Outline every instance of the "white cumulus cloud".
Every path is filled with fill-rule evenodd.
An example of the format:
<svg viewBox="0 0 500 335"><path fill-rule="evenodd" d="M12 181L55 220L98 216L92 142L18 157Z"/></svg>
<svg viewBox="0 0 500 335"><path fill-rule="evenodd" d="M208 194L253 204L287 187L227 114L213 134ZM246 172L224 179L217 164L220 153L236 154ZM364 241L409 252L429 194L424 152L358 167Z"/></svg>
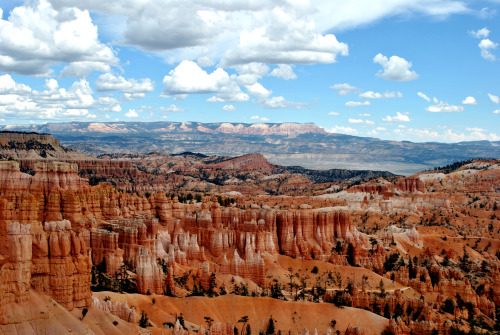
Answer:
<svg viewBox="0 0 500 335"><path fill-rule="evenodd" d="M489 36L490 32L486 27L483 28L476 31L469 31L469 34L476 38L481 40L478 45L481 51L481 56L485 59L492 61L496 61L496 57L491 51L497 48L498 44L494 42L487 38Z"/></svg>
<svg viewBox="0 0 500 335"><path fill-rule="evenodd" d="M272 93L272 91L268 90L259 83L254 83L256 84L246 86L248 94L254 96L259 100L257 101L262 101L268 98Z"/></svg>
<svg viewBox="0 0 500 335"><path fill-rule="evenodd" d="M414 71L411 71L412 63L398 56L392 56L389 58L379 53L374 57L373 62L381 65L384 68L378 72L377 75L387 80L394 81L411 81L416 79L420 76Z"/></svg>
<svg viewBox="0 0 500 335"><path fill-rule="evenodd" d="M271 97L272 91L265 88L259 83L254 83L256 84L246 86L248 94L257 98L257 103L262 107L268 109L276 109L293 108L298 109L310 105L306 103L289 101L282 96Z"/></svg>
<svg viewBox="0 0 500 335"><path fill-rule="evenodd" d="M490 51L497 48L498 44L494 42L489 39L482 39L478 45L481 51L481 56L485 59L492 61L496 61L496 56Z"/></svg>
<svg viewBox="0 0 500 335"><path fill-rule="evenodd" d="M106 73L99 76L95 82L97 91L105 92L106 91L115 91L134 94L137 93L144 93L153 92L154 88L155 82L148 78L142 79L140 81L133 79L128 80L121 76L116 76L110 73Z"/></svg>
<svg viewBox="0 0 500 335"><path fill-rule="evenodd" d="M161 107L158 109L162 112L167 113L171 113L186 112L186 110L185 109L178 106L174 104L169 105L171 106L165 107Z"/></svg>
<svg viewBox="0 0 500 335"><path fill-rule="evenodd" d="M335 84L332 86L329 87L338 91L338 95L342 96L346 96L356 91L358 91L360 90L356 87L346 83L342 83L344 84Z"/></svg>
<svg viewBox="0 0 500 335"><path fill-rule="evenodd" d="M430 102L430 98L425 94L421 92L417 92L417 95L423 99L429 102Z"/></svg>
<svg viewBox="0 0 500 335"><path fill-rule="evenodd" d="M269 66L261 63L257 63L253 63L238 65L234 67L239 74L236 80L238 84L243 85L251 85L257 83L258 80L264 76L269 72Z"/></svg>
<svg viewBox="0 0 500 335"><path fill-rule="evenodd" d="M236 109L237 108L233 105L224 105L222 108L223 111L235 111Z"/></svg>
<svg viewBox="0 0 500 335"><path fill-rule="evenodd" d="M88 82L83 79L72 83L70 87L66 88L60 88L57 80L53 79L46 79L45 82L44 90L33 90L29 86L15 82L9 74L0 76L0 114L5 119L42 120L88 119L96 116L88 111L88 109L102 104L105 100L94 99L92 90ZM120 107L115 107L111 100L108 105L113 105L115 109Z"/></svg>
<svg viewBox="0 0 500 335"><path fill-rule="evenodd" d="M493 102L495 104L499 104L500 102L500 98L497 96L492 94L488 94L488 96L492 103Z"/></svg>
<svg viewBox="0 0 500 335"><path fill-rule="evenodd" d="M439 101L434 105L432 105L427 107L424 109L428 112L463 112L464 108L461 106L451 105L446 102ZM435 99L435 103L436 101L438 99Z"/></svg>
<svg viewBox="0 0 500 335"><path fill-rule="evenodd" d="M359 119L353 119L349 118L348 121L350 123L363 123L364 121L365 120Z"/></svg>
<svg viewBox="0 0 500 335"><path fill-rule="evenodd" d="M257 115L252 116L249 118L252 120L256 120L263 121L265 122L270 120L266 117L261 117Z"/></svg>
<svg viewBox="0 0 500 335"><path fill-rule="evenodd" d="M294 72L292 66L291 66L287 64L280 64L279 66L271 71L270 76L281 78L286 80L295 79L297 78L297 76Z"/></svg>
<svg viewBox="0 0 500 335"><path fill-rule="evenodd" d="M411 121L408 115L403 114L399 112L397 112L396 116L391 116L389 115L383 118L383 121L390 122L407 122Z"/></svg>
<svg viewBox="0 0 500 335"><path fill-rule="evenodd" d="M358 102L360 101L350 101L345 103L345 106L350 107L368 106L371 105L370 101Z"/></svg>
<svg viewBox="0 0 500 335"><path fill-rule="evenodd" d="M473 31L469 31L469 34L478 39L487 38L490 32L485 26L484 28L476 30L477 31L471 30Z"/></svg>
<svg viewBox="0 0 500 335"><path fill-rule="evenodd" d="M161 52L165 59L174 63L187 59L198 60L201 67L211 63L200 57L210 58L216 64L238 64L257 62L273 64L293 64L332 63L341 55L347 54L349 46L339 41L333 34L325 32L339 31L373 23L388 17L419 15L441 18L460 13L472 12L467 2L455 0L397 0L388 2L383 0L364 0L352 1L338 0L296 1L257 0L247 1L238 0L226 1L204 0L195 1L155 0L131 0L113 1L91 0L50 0L62 12L68 8L75 7L95 13L100 23L100 33L107 36L123 45L131 45L144 50Z"/></svg>
<svg viewBox="0 0 500 335"><path fill-rule="evenodd" d="M359 94L359 97L365 99L374 99L393 98L402 98L402 93L400 92L389 92L381 93L370 91L369 91Z"/></svg>
<svg viewBox="0 0 500 335"><path fill-rule="evenodd" d="M118 63L112 49L99 41L97 27L93 24L88 11L75 8L66 8L61 11L54 9L51 3L46 0L37 1L28 1L22 6L14 8L7 19L0 19L0 49L2 50L0 58L0 71L13 72L26 75L49 76L52 72L51 66L66 63L70 64L62 72L62 76L78 76L82 77L95 70L109 70L109 66Z"/></svg>
<svg viewBox="0 0 500 335"><path fill-rule="evenodd" d="M135 109L129 109L129 110L124 116L128 118L135 118L139 117L139 115Z"/></svg>
<svg viewBox="0 0 500 335"><path fill-rule="evenodd" d="M263 108L270 109L277 109L290 108L299 109L301 108L310 105L307 103L298 102L290 101L286 100L283 96L278 96L274 97L268 98L259 102L259 103Z"/></svg>
<svg viewBox="0 0 500 335"><path fill-rule="evenodd" d="M196 63L192 61L185 60L179 64L176 68L170 71L169 75L165 76L163 80L164 87L163 92L164 96L191 94L206 94L215 93L216 95L208 99L209 102L223 102L228 101L241 102L250 100L248 94L242 92L240 88L235 81L235 76L229 76L227 72L220 68L209 74Z"/></svg>
<svg viewBox="0 0 500 335"><path fill-rule="evenodd" d="M358 130L354 128L350 127L338 126L336 126L330 129L327 129L328 132L333 133L352 134L357 134L358 132Z"/></svg>
<svg viewBox="0 0 500 335"><path fill-rule="evenodd" d="M121 112L122 108L119 101L113 97L109 96L102 96L97 99L97 104L104 107L101 108L102 111L109 112Z"/></svg>
<svg viewBox="0 0 500 335"><path fill-rule="evenodd" d="M462 104L467 105L473 105L477 104L477 102L475 98L471 96L469 96L465 98L462 102Z"/></svg>
<svg viewBox="0 0 500 335"><path fill-rule="evenodd" d="M358 124L363 123L372 125L376 123L375 122L370 120L359 119L355 119L349 118L348 121L349 123Z"/></svg>
<svg viewBox="0 0 500 335"><path fill-rule="evenodd" d="M336 61L337 55L348 55L348 45L338 41L334 34L320 34L313 21L305 20L296 11L287 11L280 7L276 7L271 10L261 13L259 20L260 25L247 29L243 29L239 36L239 41L235 48L227 51L222 60L222 64L226 66L256 62L271 64L299 64L332 63Z"/></svg>

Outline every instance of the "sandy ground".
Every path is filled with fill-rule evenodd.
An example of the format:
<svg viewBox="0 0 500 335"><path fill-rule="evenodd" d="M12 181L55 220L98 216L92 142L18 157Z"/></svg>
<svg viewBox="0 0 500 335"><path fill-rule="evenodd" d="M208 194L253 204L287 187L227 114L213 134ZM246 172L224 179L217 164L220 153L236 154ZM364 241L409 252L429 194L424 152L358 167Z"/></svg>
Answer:
<svg viewBox="0 0 500 335"><path fill-rule="evenodd" d="M120 294L109 292L99 292L94 295L103 300L106 295L110 296L112 301L127 301L130 305L134 305L139 313L144 310L154 324L161 327L164 322L174 322L174 315L183 315L189 330L197 330L201 324L207 327L204 317L210 317L217 322L232 321L239 329L242 325L237 322L241 317L247 315L253 333L266 330L270 316L277 321L276 328L286 334L289 330L293 334L301 334L303 328L307 328L312 331L316 328L319 334L325 334L331 321L336 319L337 323L335 330L339 329L343 332L349 325L356 325L362 327L366 334L380 334L388 324L388 320L373 313L360 309L347 307L339 308L327 303L297 302L291 302L268 298L258 297L246 297L234 295L227 295L214 298L198 297L175 298L155 295L147 296L135 294ZM154 297L156 304L151 303Z"/></svg>

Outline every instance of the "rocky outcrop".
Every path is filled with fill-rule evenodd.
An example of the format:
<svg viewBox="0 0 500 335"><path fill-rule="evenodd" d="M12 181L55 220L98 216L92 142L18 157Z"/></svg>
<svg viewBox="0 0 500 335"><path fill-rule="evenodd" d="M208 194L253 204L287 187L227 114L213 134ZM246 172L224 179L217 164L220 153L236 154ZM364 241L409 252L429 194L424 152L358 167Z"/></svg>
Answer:
<svg viewBox="0 0 500 335"><path fill-rule="evenodd" d="M266 286L264 261L259 252L256 254L253 253L252 249L249 248L244 259L241 258L236 249L234 252L233 257L231 261L228 260L225 254L219 270L219 274L230 274L244 278L252 280L260 286Z"/></svg>
<svg viewBox="0 0 500 335"><path fill-rule="evenodd" d="M179 320L180 319L177 319L173 328L171 329L170 334L173 335L190 335L194 334L184 329Z"/></svg>
<svg viewBox="0 0 500 335"><path fill-rule="evenodd" d="M268 162L266 158L260 154L250 154L223 161L219 163L202 166L198 167L201 168L219 169L228 170L241 170L260 171L270 173L275 170L274 166Z"/></svg>
<svg viewBox="0 0 500 335"><path fill-rule="evenodd" d="M64 221L46 222L42 230L38 227L30 229L30 225L22 225L17 222L9 223L2 242L3 263L0 270L0 286L2 290L0 297L1 304L13 302L22 302L27 296L31 287L36 291L50 295L61 304L69 309L90 305L91 292L90 287L90 273L91 263L85 241L85 232L77 233L72 230L69 220Z"/></svg>
<svg viewBox="0 0 500 335"><path fill-rule="evenodd" d="M29 133L2 131L0 134L0 157L4 159L9 158L17 160L29 160L34 161L42 159L52 159L59 160L67 158L68 159L76 159L87 158L87 157L76 151L60 146L59 140L56 140L52 135L46 134Z"/></svg>
<svg viewBox="0 0 500 335"><path fill-rule="evenodd" d="M127 322L136 324L139 320L138 316L135 310L135 306L129 307L126 302L112 302L109 300L104 301L100 301L97 297L93 297L92 306L112 314Z"/></svg>
<svg viewBox="0 0 500 335"><path fill-rule="evenodd" d="M106 265L106 272L111 275L114 275L115 273L123 263L124 250L119 248L119 233L105 229L96 229L91 232L92 262L97 265L104 261Z"/></svg>
<svg viewBox="0 0 500 335"><path fill-rule="evenodd" d="M345 332L346 335L365 335L366 333L361 327L357 327L349 326Z"/></svg>
<svg viewBox="0 0 500 335"><path fill-rule="evenodd" d="M223 323L218 322L213 324L212 325L209 330L209 335L234 335L235 329L235 325L231 322L229 322Z"/></svg>
<svg viewBox="0 0 500 335"><path fill-rule="evenodd" d="M206 291L208 291L210 287L210 265L206 260L202 265L200 279L200 286Z"/></svg>
<svg viewBox="0 0 500 335"><path fill-rule="evenodd" d="M416 177L406 177L408 178L403 178L399 179L397 183L397 187L401 190L407 192L425 192L425 185L423 181L420 178Z"/></svg>
<svg viewBox="0 0 500 335"><path fill-rule="evenodd" d="M137 272L137 289L139 293L144 294L163 294L163 273L160 267L158 266L156 257L149 254L149 250L145 247L141 247L138 254L137 259L136 274Z"/></svg>
<svg viewBox="0 0 500 335"><path fill-rule="evenodd" d="M4 306L13 302L19 303L27 300L30 287L31 273L32 243L32 238L29 224L23 225L18 222L13 222L4 227L0 226L0 253L3 257L0 260L0 306Z"/></svg>
<svg viewBox="0 0 500 335"><path fill-rule="evenodd" d="M20 172L19 163L12 161L0 161L0 195L12 203L15 211L11 213L13 220L18 220L22 221L28 219L40 221L45 221L65 218L70 220L74 224L79 224L85 214L81 204L80 194L89 192L89 186L87 181L78 176L78 170L76 165L72 164L57 162L37 162L35 165L35 176ZM21 207L25 207L30 213L22 213ZM29 201L18 201L23 197L27 200L30 198ZM34 216L32 211L36 209L37 213ZM28 205L31 209L26 208Z"/></svg>
<svg viewBox="0 0 500 335"><path fill-rule="evenodd" d="M432 321L410 321L408 325L405 324L401 318L395 319L391 319L388 329L390 331L396 335L408 335L412 334L419 335L425 335L430 334L434 331L436 331L440 334L449 334L450 330L454 324L451 320L437 320L436 322Z"/></svg>
<svg viewBox="0 0 500 335"><path fill-rule="evenodd" d="M354 233L355 228L351 221L348 213L332 208L326 208L313 211L310 206L302 205L299 211L288 211L278 213L277 218L278 241L281 253L292 256L304 255L310 258L312 250L316 250L316 256L324 252L329 252L333 246L334 241L338 239L346 239Z"/></svg>
<svg viewBox="0 0 500 335"><path fill-rule="evenodd" d="M38 291L46 293L50 295L61 304L70 310L76 307L89 306L91 302L90 279L91 262L85 240L85 232L77 233L72 230L71 223L67 220L55 222L45 222L44 229L45 234L37 236L37 248L33 248L33 263L40 265L32 271L32 286ZM44 249L48 245L48 250Z"/></svg>

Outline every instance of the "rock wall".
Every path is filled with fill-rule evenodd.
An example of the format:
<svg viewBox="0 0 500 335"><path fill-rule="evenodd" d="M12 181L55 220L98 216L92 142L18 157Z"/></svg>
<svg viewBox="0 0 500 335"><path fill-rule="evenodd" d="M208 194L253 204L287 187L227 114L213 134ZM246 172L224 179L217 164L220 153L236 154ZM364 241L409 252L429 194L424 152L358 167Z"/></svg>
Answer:
<svg viewBox="0 0 500 335"><path fill-rule="evenodd" d="M9 303L14 302L22 302L27 299L30 287L31 271L32 245L32 238L29 224L23 225L17 222L10 223L0 231L0 252L3 257L0 260L0 306L4 306Z"/></svg>

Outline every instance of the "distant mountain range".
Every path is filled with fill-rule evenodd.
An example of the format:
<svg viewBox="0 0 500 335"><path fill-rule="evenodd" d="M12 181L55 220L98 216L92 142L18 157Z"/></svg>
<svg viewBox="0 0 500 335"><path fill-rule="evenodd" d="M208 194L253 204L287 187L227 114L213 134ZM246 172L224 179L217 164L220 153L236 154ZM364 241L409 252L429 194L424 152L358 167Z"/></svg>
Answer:
<svg viewBox="0 0 500 335"><path fill-rule="evenodd" d="M71 122L69 123L52 123L41 125L0 126L0 130L37 132L53 134L65 146L93 156L112 153L146 153L151 152L178 153L187 151L213 155L237 156L252 153L262 153L271 163L283 165L293 165L311 169L333 169L384 170L399 174L409 174L422 170L445 165L458 161L474 158L500 158L500 142L480 141L454 143L450 144L431 142L421 143L390 141L371 138L329 133L312 123L256 123L252 124L240 123L161 122Z"/></svg>

